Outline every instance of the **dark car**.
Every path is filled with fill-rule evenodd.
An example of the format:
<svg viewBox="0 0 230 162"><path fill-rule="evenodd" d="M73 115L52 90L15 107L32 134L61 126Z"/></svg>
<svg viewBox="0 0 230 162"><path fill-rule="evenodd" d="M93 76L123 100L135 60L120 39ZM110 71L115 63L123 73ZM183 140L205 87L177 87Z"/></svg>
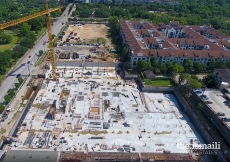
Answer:
<svg viewBox="0 0 230 162"><path fill-rule="evenodd" d="M82 74L85 75L92 75L92 73L88 71L88 72Z"/></svg>
<svg viewBox="0 0 230 162"><path fill-rule="evenodd" d="M205 101L206 104L212 104L214 102L209 101Z"/></svg>
<svg viewBox="0 0 230 162"><path fill-rule="evenodd" d="M225 116L225 113L221 112L217 112L217 114L216 112L217 116Z"/></svg>
<svg viewBox="0 0 230 162"><path fill-rule="evenodd" d="M29 61L26 63L29 64L31 62Z"/></svg>
<svg viewBox="0 0 230 162"><path fill-rule="evenodd" d="M30 58L32 56L27 57Z"/></svg>
<svg viewBox="0 0 230 162"><path fill-rule="evenodd" d="M16 77L17 78L21 76L21 74L17 74Z"/></svg>

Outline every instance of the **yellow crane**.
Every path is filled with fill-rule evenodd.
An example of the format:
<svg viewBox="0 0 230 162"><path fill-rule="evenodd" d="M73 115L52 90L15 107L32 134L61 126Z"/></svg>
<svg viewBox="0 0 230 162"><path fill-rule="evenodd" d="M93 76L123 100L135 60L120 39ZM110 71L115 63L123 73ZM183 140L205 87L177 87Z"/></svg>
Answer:
<svg viewBox="0 0 230 162"><path fill-rule="evenodd" d="M46 15L46 22L48 31L48 35L50 51L49 53L50 55L52 67L52 76L55 81L56 79L56 63L55 59L53 43L52 32L52 26L50 17L50 13L53 12L57 11L61 11L61 7L58 7L53 9L49 9L48 6L48 1L46 0L46 10L30 15L25 17L14 20L1 24L0 25L0 30L4 29L8 27L13 26L26 21L36 18L41 16Z"/></svg>

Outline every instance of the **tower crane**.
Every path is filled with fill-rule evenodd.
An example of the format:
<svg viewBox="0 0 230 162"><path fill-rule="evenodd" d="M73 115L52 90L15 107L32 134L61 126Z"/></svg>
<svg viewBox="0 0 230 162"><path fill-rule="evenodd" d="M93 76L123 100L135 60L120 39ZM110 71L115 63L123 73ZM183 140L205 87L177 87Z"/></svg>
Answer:
<svg viewBox="0 0 230 162"><path fill-rule="evenodd" d="M51 59L52 69L52 76L55 81L56 79L56 63L55 59L53 43L52 32L52 26L50 17L50 13L53 12L57 11L61 11L61 7L58 7L53 9L49 9L48 6L48 1L46 0L46 8L45 10L28 16L14 20L1 24L0 25L0 30L4 29L8 27L16 25L24 22L41 16L46 15L46 22L48 31L48 35L50 51L49 54Z"/></svg>

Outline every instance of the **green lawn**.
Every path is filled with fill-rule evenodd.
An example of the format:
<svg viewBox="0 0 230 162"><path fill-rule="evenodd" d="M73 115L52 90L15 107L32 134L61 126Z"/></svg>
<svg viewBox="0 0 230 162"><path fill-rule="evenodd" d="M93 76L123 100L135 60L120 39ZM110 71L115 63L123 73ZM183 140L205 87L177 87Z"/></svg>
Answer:
<svg viewBox="0 0 230 162"><path fill-rule="evenodd" d="M145 79L142 81L146 83L143 84L157 87L165 87L172 86L171 81L169 80L157 80Z"/></svg>
<svg viewBox="0 0 230 162"><path fill-rule="evenodd" d="M9 44L5 45L0 45L0 52L2 52L6 50L10 50L11 48L15 46L15 44L21 40L22 38L17 36L16 34L9 34L12 36L12 40ZM43 28L36 34L37 38L38 39L46 30L46 28ZM4 75L0 75L0 84L5 75L6 74L8 73L11 68L12 67L8 67L6 68L6 72ZM10 30L4 30L4 32L9 33L13 31ZM18 60L14 61L16 60L10 60L15 62L11 65L14 66L14 65L19 59Z"/></svg>
<svg viewBox="0 0 230 162"><path fill-rule="evenodd" d="M17 35L15 34L9 34L9 33L13 31L10 30L4 30L4 32L8 34L11 35L12 39L12 41L8 44L4 45L0 45L0 52L2 52L6 50L10 50L11 48L15 46L15 45L19 40Z"/></svg>
<svg viewBox="0 0 230 162"><path fill-rule="evenodd" d="M4 32L8 34L11 35L12 39L12 41L8 44L4 45L0 45L0 52L2 52L6 50L9 50L16 45L16 43L20 41L21 38L19 37L15 34L9 34L9 33L13 31L10 30L4 30ZM46 30L46 28L43 28L36 34L37 38L38 39Z"/></svg>
<svg viewBox="0 0 230 162"><path fill-rule="evenodd" d="M37 39L48 29L43 27L36 35L37 37Z"/></svg>

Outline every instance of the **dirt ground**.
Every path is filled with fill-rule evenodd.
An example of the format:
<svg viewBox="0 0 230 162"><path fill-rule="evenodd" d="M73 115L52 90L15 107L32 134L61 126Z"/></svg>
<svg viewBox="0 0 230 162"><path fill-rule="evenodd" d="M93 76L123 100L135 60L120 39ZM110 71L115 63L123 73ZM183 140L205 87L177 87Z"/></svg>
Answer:
<svg viewBox="0 0 230 162"><path fill-rule="evenodd" d="M111 42L107 37L108 32L109 28L109 27L104 24L87 24L79 26L77 25L69 25L69 27L67 31L66 31L64 36L63 37L63 41L66 40L66 39L70 33L71 32L77 33L77 36L74 37L80 37L80 40L83 42L87 42L87 43L93 40L93 39L96 40L98 38L104 38L106 41L106 46L111 46Z"/></svg>
<svg viewBox="0 0 230 162"><path fill-rule="evenodd" d="M109 53L105 47L101 46L100 45L100 49L106 51L104 55L90 52L89 49L92 47L86 47L88 46L83 47L79 46L73 46L69 47L59 47L55 49L60 51L60 53L63 53L67 51L72 53L77 51L80 56L81 59L81 56L85 56L89 54L93 57L92 58L91 60L98 62L96 61L103 62L113 62L118 59L114 55ZM68 48L68 50L65 49ZM72 54L71 57L72 59ZM59 60L58 58L57 60ZM71 58L70 60L72 60ZM104 58L106 59L103 59Z"/></svg>

